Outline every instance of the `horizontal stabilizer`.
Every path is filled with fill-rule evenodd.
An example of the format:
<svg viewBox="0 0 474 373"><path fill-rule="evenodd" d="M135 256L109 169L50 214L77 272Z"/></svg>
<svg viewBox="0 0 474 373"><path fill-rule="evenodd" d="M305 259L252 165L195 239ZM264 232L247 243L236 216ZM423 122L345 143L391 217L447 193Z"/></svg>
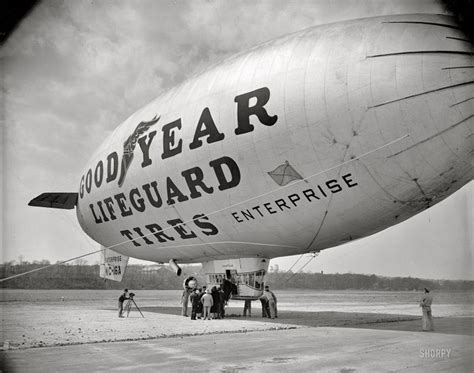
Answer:
<svg viewBox="0 0 474 373"><path fill-rule="evenodd" d="M63 209L72 209L76 206L78 197L78 193L68 192L69 193L51 192L46 192L36 197L30 201L28 205L31 206L43 207Z"/></svg>

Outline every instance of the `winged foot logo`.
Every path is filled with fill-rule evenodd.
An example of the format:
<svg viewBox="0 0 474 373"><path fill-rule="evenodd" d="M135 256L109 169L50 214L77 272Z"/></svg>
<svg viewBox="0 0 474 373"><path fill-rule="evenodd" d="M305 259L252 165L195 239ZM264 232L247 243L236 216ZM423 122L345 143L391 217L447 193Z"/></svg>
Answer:
<svg viewBox="0 0 474 373"><path fill-rule="evenodd" d="M157 123L161 118L156 116L152 120L145 122L140 122L137 126L132 134L126 140L123 145L123 154L121 162L121 170L120 177L118 183L120 188L123 184L128 170L133 160L134 156L134 151L138 138L144 133L153 125Z"/></svg>

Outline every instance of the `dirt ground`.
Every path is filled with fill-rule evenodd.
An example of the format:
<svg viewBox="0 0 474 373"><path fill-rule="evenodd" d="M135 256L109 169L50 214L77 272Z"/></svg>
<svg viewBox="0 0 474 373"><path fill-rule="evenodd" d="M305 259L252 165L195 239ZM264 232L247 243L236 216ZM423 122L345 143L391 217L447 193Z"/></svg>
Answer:
<svg viewBox="0 0 474 373"><path fill-rule="evenodd" d="M144 317L135 309L130 312L129 317L118 318L116 309L98 309L76 308L72 307L67 304L61 305L9 304L2 306L2 333L3 349L26 348L102 342L138 340L165 337L198 335L211 333L242 332L261 330L286 329L295 327L282 324L265 322L251 323L242 318L232 318L220 320L192 320L188 317L179 316L176 307L173 312L164 313L152 312L145 308L140 308Z"/></svg>
<svg viewBox="0 0 474 373"><path fill-rule="evenodd" d="M261 309L253 309L252 317L243 317L241 308L227 308L227 318L220 320L192 320L188 317L180 316L180 307L159 307L153 306L139 307L144 317L134 307L127 318L118 318L116 310L65 303L59 304L10 303L2 305L2 342L0 346L3 350L106 342L127 341L224 333L245 333L255 331L261 331L330 326L341 327L353 327L379 329L418 331L421 325L420 318L413 316L367 313L327 312L308 312L280 311L277 319L261 318ZM440 332L472 335L473 318L443 318L435 321L440 328Z"/></svg>

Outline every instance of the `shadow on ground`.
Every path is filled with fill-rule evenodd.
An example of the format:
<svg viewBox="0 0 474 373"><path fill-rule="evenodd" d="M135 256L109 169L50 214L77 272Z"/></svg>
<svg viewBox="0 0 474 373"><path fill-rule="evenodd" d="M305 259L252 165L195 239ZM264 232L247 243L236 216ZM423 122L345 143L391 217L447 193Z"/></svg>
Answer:
<svg viewBox="0 0 474 373"><path fill-rule="evenodd" d="M421 330L421 317L415 316L391 314L346 312L312 312L290 311L279 311L277 319L261 318L261 311L259 310L253 313L252 317L244 317L251 322L265 322L296 325L312 327L343 327L373 329L381 330L410 331L416 332ZM435 325L435 333L463 335L474 336L474 318L470 317L444 317L434 319ZM181 307L158 307L141 307L141 312L150 312L177 315L181 314ZM226 319L243 319L240 308L235 308L231 307L226 309ZM131 312L138 312L136 309ZM196 320L197 323L203 320Z"/></svg>
<svg viewBox="0 0 474 373"><path fill-rule="evenodd" d="M443 317L441 318L434 318L434 323L435 329L433 333L450 334L472 336L474 336L474 317ZM359 328L401 331L421 331L421 317L416 320L395 322L391 323L384 323L386 322L371 324L361 324L353 327Z"/></svg>

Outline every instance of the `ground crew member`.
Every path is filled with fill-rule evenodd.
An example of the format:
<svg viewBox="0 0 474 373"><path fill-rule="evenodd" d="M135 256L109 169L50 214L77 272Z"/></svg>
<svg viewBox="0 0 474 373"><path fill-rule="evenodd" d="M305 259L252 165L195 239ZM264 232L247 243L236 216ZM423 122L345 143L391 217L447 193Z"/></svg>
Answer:
<svg viewBox="0 0 474 373"><path fill-rule="evenodd" d="M200 293L199 289L195 289L190 296L190 299L192 307L191 316L191 320L196 320L196 317L199 309L200 299Z"/></svg>
<svg viewBox="0 0 474 373"><path fill-rule="evenodd" d="M211 294L211 289L207 289L206 292L201 299L201 303L203 304L203 319L206 320L206 319L210 320L211 318L210 311L213 304L213 298Z"/></svg>
<svg viewBox="0 0 474 373"><path fill-rule="evenodd" d="M225 294L222 288L222 286L221 285L218 289L219 299L219 303L220 307L219 311L218 311L222 320L225 316L225 307L226 303Z"/></svg>
<svg viewBox="0 0 474 373"><path fill-rule="evenodd" d="M211 289L211 295L213 299L213 305L211 306L211 310L212 318L215 319L219 318L219 314L220 306L219 302L220 300L219 294L216 286L213 286Z"/></svg>
<svg viewBox="0 0 474 373"><path fill-rule="evenodd" d="M273 297L270 291L266 289L265 290L263 294L259 299L263 299L267 301L268 303L268 307L270 314L270 318L273 319L275 318L275 302Z"/></svg>
<svg viewBox="0 0 474 373"><path fill-rule="evenodd" d="M266 298L264 298L260 297L259 300L261 301L262 313L262 318L270 317L270 315L268 307L268 302Z"/></svg>
<svg viewBox="0 0 474 373"><path fill-rule="evenodd" d="M181 302L182 304L182 316L188 317L187 316L188 303L190 292L193 290L189 289L191 288L185 287L185 289L183 290Z"/></svg>
<svg viewBox="0 0 474 373"><path fill-rule="evenodd" d="M265 290L268 290L272 295L274 299L275 311L275 318L279 317L278 316L277 305L277 298L274 293L270 290L268 284L266 287L265 285Z"/></svg>
<svg viewBox="0 0 474 373"><path fill-rule="evenodd" d="M434 325L432 317L431 306L433 299L431 294L430 293L429 289L425 288L424 289L424 293L422 298L420 302L420 306L422 309L422 330L425 331L433 331L434 329Z"/></svg>
<svg viewBox="0 0 474 373"><path fill-rule="evenodd" d="M118 302L118 316L119 318L123 318L123 314L122 316L123 310L123 304L125 300L130 299L128 296L128 289L124 289L124 290L123 294L119 297Z"/></svg>

